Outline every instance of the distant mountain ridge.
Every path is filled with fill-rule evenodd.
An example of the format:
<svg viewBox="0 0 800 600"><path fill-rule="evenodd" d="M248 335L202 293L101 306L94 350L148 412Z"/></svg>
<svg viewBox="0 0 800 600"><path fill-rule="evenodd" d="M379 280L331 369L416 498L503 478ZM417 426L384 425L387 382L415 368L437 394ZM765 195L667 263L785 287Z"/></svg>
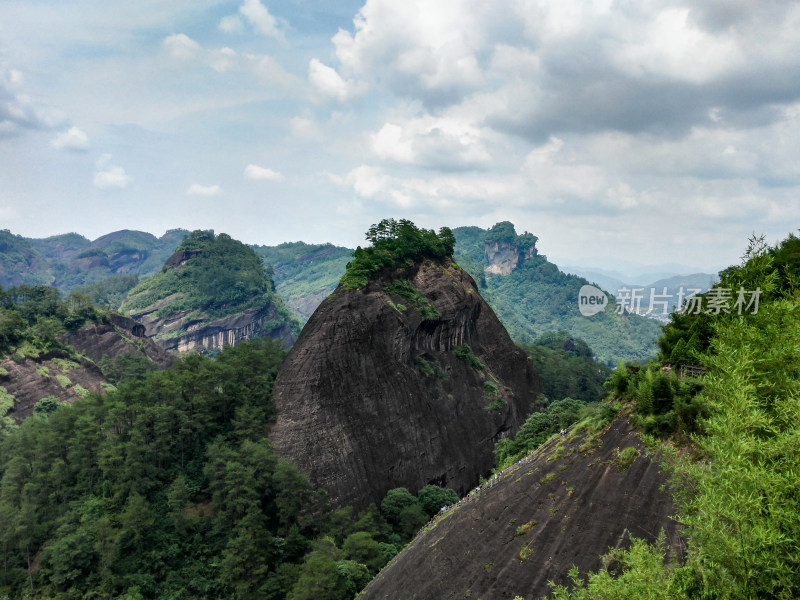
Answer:
<svg viewBox="0 0 800 600"><path fill-rule="evenodd" d="M667 294L667 315L676 308L681 288L686 295L692 292L697 293L706 293L718 279L718 275L706 273L676 274L665 274L657 280L644 283L647 279L643 277L635 279L618 279L623 275L611 271L587 269L574 266L564 267L564 271L583 277L594 284L614 296L618 296L618 291L624 288L643 290L642 313L649 309L651 290L657 301L660 295ZM663 305L654 306L654 313L663 314Z"/></svg>
<svg viewBox="0 0 800 600"><path fill-rule="evenodd" d="M612 301L604 311L588 318L579 312L578 295L581 287L590 282L581 277L565 274L536 249L537 237L527 232L518 236L512 223L503 221L486 230L476 227L455 228L456 248L454 259L474 277L481 287L481 291L515 341L529 344L547 332L566 331L588 343L602 363L613 364L619 359L630 361L645 361L656 356L655 341L660 333L659 325L651 319L632 314L616 314Z"/></svg>
<svg viewBox="0 0 800 600"><path fill-rule="evenodd" d="M145 232L125 230L110 233L91 241L76 232L39 239L27 238L13 234L7 230L0 230L0 285L6 287L23 284L30 285L42 284L57 287L63 292L68 292L78 286L95 283L113 275L130 274L142 277L158 272L166 260L190 231L181 229L168 230L161 238Z"/></svg>
<svg viewBox="0 0 800 600"><path fill-rule="evenodd" d="M476 227L462 227L454 230L457 242L454 259L474 277L486 299L517 342L529 343L544 333L563 330L588 342L602 362L615 363L617 359L640 361L655 356L654 341L659 332L657 324L648 318L646 323L634 315L623 317L607 313L586 319L577 312L577 292L587 280L563 273L538 252L536 235L526 233L518 236L511 222L502 222L487 230ZM125 273L144 277L157 273L189 232L174 228L159 238L147 233L125 230L109 234L91 242L78 234L68 234L35 240L0 231L0 280L1 285L21 283L55 285L66 291ZM352 256L353 250L329 244L309 244L302 242L290 242L274 246L250 245L267 266L277 292L303 324L335 288ZM127 287L112 296L119 303Z"/></svg>

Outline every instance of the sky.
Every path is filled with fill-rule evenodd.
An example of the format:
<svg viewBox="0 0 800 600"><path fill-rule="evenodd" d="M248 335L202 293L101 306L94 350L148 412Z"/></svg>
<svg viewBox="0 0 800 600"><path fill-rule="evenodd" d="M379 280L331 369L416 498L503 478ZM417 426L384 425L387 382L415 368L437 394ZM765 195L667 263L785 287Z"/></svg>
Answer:
<svg viewBox="0 0 800 600"><path fill-rule="evenodd" d="M751 234L762 234L773 244L800 227L800 2L776 0L502 0L314 0L3 0L0 4L0 228L35 239L73 231L92 239L119 229L144 230L159 236L171 228L214 229L247 243L272 245L287 241L362 246L367 227L385 217L408 218L423 228L489 226L506 219L539 237L538 249L554 261L591 266L678 264L709 272L739 261Z"/></svg>

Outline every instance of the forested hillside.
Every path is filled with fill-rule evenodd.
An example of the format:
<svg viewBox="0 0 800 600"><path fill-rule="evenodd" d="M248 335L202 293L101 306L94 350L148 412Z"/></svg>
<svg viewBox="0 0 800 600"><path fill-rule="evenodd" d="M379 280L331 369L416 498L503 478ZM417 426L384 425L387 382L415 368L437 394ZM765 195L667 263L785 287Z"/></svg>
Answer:
<svg viewBox="0 0 800 600"><path fill-rule="evenodd" d="M600 361L612 366L619 359L630 361L645 361L656 355L655 341L661 332L659 326L655 321L633 314L616 314L612 301L605 311L590 317L581 316L578 306L578 293L581 287L589 282L582 278L564 273L535 250L536 237L529 233L517 235L512 223L502 222L487 230L474 227L464 227L453 229L456 239L456 251L454 257L479 283L482 292L516 342L529 343L549 332L565 331L589 344Z"/></svg>
<svg viewBox="0 0 800 600"><path fill-rule="evenodd" d="M180 242L190 232L183 230L170 230L159 238L144 232L125 230L111 233L92 241L76 233L64 234L41 239L30 239L11 234L8 230L1 230L0 235L0 284L5 287L23 284L31 285L42 284L55 286L67 293L79 286L96 283L114 275L146 276L158 271Z"/></svg>
<svg viewBox="0 0 800 600"><path fill-rule="evenodd" d="M255 337L262 333L291 344L299 331L299 323L277 293L261 259L251 248L223 233L215 235L213 231L196 230L184 239L159 273L147 278L130 290L120 309L145 325L148 335L167 348L182 351L195 348L208 350L236 344L240 339Z"/></svg>
<svg viewBox="0 0 800 600"><path fill-rule="evenodd" d="M300 241L272 246L252 246L256 252L270 268L276 291L283 297L287 304L298 316L301 323L305 323L319 304L335 289L353 253L351 249L325 244L312 245Z"/></svg>
<svg viewBox="0 0 800 600"><path fill-rule="evenodd" d="M619 567L590 574L587 584L574 572L573 585L554 590L554 599L719 598L723 599L790 598L800 597L800 565L797 542L800 537L800 500L797 475L800 463L797 453L800 425L800 240L792 235L772 249L760 238L752 238L741 264L721 272L720 288L745 291L749 300L759 290L758 303L736 306L736 294L720 304L718 294L705 294L699 312L673 319L660 342L663 360L670 359L679 348L683 361L703 365L705 376L680 379L656 363L645 369L618 368L608 383L617 397L632 403L642 427L662 441L650 440L651 447L671 457L671 469L678 488L679 520L688 543L686 564L663 563L664 547L635 540L630 550L613 551L607 558Z"/></svg>

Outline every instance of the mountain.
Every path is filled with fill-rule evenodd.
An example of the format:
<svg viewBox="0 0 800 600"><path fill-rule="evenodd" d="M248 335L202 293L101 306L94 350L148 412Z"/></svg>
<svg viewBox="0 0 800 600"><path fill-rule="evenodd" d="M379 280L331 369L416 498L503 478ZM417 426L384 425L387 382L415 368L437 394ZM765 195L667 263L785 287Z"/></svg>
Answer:
<svg viewBox="0 0 800 600"><path fill-rule="evenodd" d="M277 291L304 324L319 305L336 287L345 269L347 263L351 260L353 251L347 248L326 244L313 245L302 242L293 242L272 246L252 246L255 251L273 271L273 279Z"/></svg>
<svg viewBox="0 0 800 600"><path fill-rule="evenodd" d="M326 489L333 504L362 508L381 499L391 488L404 487L415 492L430 482L465 492L494 466L493 449L495 440L515 432L535 405L542 388L534 366L516 346L481 295L473 279L447 256L432 258L419 253L408 254L400 241L397 248L386 250L393 238L380 240L367 250L358 249L341 283L312 315L279 371L274 390L278 416L270 436L277 452L298 466L314 483ZM419 247L413 231L407 247Z"/></svg>
<svg viewBox="0 0 800 600"><path fill-rule="evenodd" d="M0 285L6 287L23 284L31 285L42 284L55 286L67 293L78 286L95 283L114 275L126 274L146 276L158 271L180 242L190 232L176 228L167 232L160 239L146 232L126 230L110 233L92 241L74 232L41 239L25 238L12 234L7 230L0 231Z"/></svg>
<svg viewBox="0 0 800 600"><path fill-rule="evenodd" d="M277 294L260 258L251 248L223 233L216 236L213 231L197 230L184 239L173 254L168 258L160 272L145 279L130 291L120 309L144 326L146 335L168 350L176 351L221 349L225 345L235 345L242 340L262 336L280 340L288 346L293 343L299 330L299 323Z"/></svg>
<svg viewBox="0 0 800 600"><path fill-rule="evenodd" d="M51 284L54 279L52 268L45 257L32 245L31 241L14 234L7 230L0 230L0 286L6 287L23 285Z"/></svg>
<svg viewBox="0 0 800 600"><path fill-rule="evenodd" d="M438 598L536 598L548 593L550 580L562 585L569 583L568 572L574 564L583 573L603 567L600 558L609 548L628 547L631 536L654 542L663 529L670 549L680 558L684 554L677 523L670 518L676 509L667 487L668 477L660 471L659 464L646 455L638 433L623 414L602 430L575 426L564 438L557 435L533 453L486 482L458 504L440 513L367 587L359 597L368 600L403 598L407 600Z"/></svg>
<svg viewBox="0 0 800 600"><path fill-rule="evenodd" d="M613 366L619 358L628 361L645 361L655 356L656 350L654 343L660 332L659 325L652 320L635 314L616 314L613 302L609 302L604 312L588 317L579 312L578 295L582 286L590 283L586 279L563 273L536 249L537 238L528 232L518 236L511 222L501 222L487 230L476 227L463 227L452 230L457 240L454 259L478 281L481 291L516 342L528 343L548 332L564 331L587 342L595 352L599 361Z"/></svg>

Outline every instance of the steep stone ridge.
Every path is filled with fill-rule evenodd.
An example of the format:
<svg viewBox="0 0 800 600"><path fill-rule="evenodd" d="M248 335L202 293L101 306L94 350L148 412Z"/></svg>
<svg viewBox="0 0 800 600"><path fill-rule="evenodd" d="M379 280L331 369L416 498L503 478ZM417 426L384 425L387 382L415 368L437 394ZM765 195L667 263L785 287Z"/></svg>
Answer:
<svg viewBox="0 0 800 600"><path fill-rule="evenodd" d="M161 271L132 288L120 309L142 326L144 333L167 351L211 351L259 336L268 336L290 346L295 340L299 325L275 290L274 283L260 258L253 249L223 233L217 235L211 230L198 230L191 233L165 262Z"/></svg>
<svg viewBox="0 0 800 600"><path fill-rule="evenodd" d="M472 598L487 600L509 599L519 595L529 600L549 593L548 580L567 585L567 572L573 564L583 573L603 567L599 557L611 547L628 546L630 535L654 541L662 528L671 549L680 560L684 551L676 522L669 517L676 511L670 493L663 488L668 483L658 464L645 456L638 434L632 430L626 417L620 416L593 441L587 432L555 438L437 518L371 582L359 598L369 600L402 598L406 600ZM633 447L640 453L626 469L620 459L620 451Z"/></svg>
<svg viewBox="0 0 800 600"><path fill-rule="evenodd" d="M542 388L532 362L517 348L478 291L473 278L447 258L444 265L426 260L406 268L386 269L371 277L366 288L351 291L340 286L314 313L281 367L273 390L279 415L270 435L277 452L293 462L317 484L325 488L334 505L352 505L358 508L380 501L389 489L403 486L415 491L431 482L465 492L492 468L494 440L516 431L533 408ZM452 350L461 351L461 359Z"/></svg>
<svg viewBox="0 0 800 600"><path fill-rule="evenodd" d="M166 351L184 352L193 350L204 351L219 349L226 345L234 346L243 340L263 336L282 341L287 347L292 345L296 338L289 323L279 315L274 304L262 310L247 310L209 322L204 314L193 311L177 311L164 317L156 317L155 313L161 305L159 304L144 312L132 314L133 318L139 321L144 327L145 335L153 339Z"/></svg>

